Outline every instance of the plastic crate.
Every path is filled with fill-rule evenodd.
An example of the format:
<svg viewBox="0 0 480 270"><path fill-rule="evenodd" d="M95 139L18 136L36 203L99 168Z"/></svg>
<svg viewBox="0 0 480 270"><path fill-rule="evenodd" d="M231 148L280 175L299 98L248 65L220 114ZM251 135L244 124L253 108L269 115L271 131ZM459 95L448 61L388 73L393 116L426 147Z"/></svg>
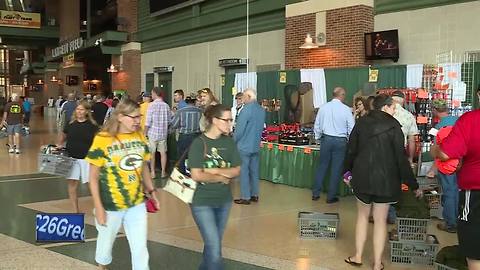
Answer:
<svg viewBox="0 0 480 270"><path fill-rule="evenodd" d="M435 262L434 261L434 266L435 268L433 269L438 270L458 270L455 268L449 267L445 265Z"/></svg>
<svg viewBox="0 0 480 270"><path fill-rule="evenodd" d="M41 153L38 157L38 171L42 173L57 175L67 177L69 176L74 163L75 159L65 156L61 155L49 154L45 154Z"/></svg>
<svg viewBox="0 0 480 270"><path fill-rule="evenodd" d="M421 190L425 190L434 189L439 186L439 184L437 178L418 177L417 180L418 185L419 183L419 187Z"/></svg>
<svg viewBox="0 0 480 270"><path fill-rule="evenodd" d="M391 262L396 264L419 265L433 265L437 253L439 248L439 243L437 237L433 235L428 235L428 239L432 238L433 241L429 242L425 241L421 242L390 241L391 249Z"/></svg>
<svg viewBox="0 0 480 270"><path fill-rule="evenodd" d="M327 213L305 212L299 212L298 217L298 222L299 234L300 238L307 239L336 239L338 235L339 217L339 213Z"/></svg>
<svg viewBox="0 0 480 270"><path fill-rule="evenodd" d="M434 218L442 219L443 218L442 211L443 213L443 208L441 204L441 198L442 194L424 194L424 195L428 202L430 210L430 216L431 218L435 217Z"/></svg>
<svg viewBox="0 0 480 270"><path fill-rule="evenodd" d="M399 241L420 241L422 242L426 240L427 234L427 228L429 223L429 219L421 219L407 218L397 217L397 227L398 237Z"/></svg>

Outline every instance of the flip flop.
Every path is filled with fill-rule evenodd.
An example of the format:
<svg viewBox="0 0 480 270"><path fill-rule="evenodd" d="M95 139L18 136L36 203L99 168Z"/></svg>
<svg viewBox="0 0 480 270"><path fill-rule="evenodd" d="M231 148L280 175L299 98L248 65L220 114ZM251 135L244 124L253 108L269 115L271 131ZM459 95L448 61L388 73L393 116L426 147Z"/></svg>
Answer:
<svg viewBox="0 0 480 270"><path fill-rule="evenodd" d="M349 257L343 261L345 261L345 262L353 266L359 267L362 266L362 263L358 263L351 260L351 257Z"/></svg>

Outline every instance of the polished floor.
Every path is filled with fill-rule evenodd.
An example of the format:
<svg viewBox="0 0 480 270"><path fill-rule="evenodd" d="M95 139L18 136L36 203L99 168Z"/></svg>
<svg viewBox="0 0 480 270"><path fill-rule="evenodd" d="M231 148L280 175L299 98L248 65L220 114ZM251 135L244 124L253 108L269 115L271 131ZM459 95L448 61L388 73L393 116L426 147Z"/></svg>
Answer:
<svg viewBox="0 0 480 270"><path fill-rule="evenodd" d="M342 260L354 252L355 199L351 197L343 198L338 204L328 205L322 200L312 203L309 190L274 184L266 181L261 181L260 203L247 206L234 205L225 234L223 254L225 258L226 269L276 269L297 270L330 269L354 269ZM34 116L32 120L32 134L23 138L21 155L12 155L7 153L7 149L1 141L0 150L0 269L95 269L94 256L96 231L93 226L92 201L86 186L81 186L80 209L86 213L86 243L73 243L41 244L35 243L34 226L36 212L71 212L67 196L65 180L61 178L37 173L37 155L41 145L56 142L55 120L51 117ZM161 192L161 210L157 213L149 215L149 231L148 235L151 269L196 269L201 259L202 241L187 206L165 192ZM303 240L298 237L297 216L299 211L340 212L340 223L337 240ZM114 248L114 260L110 269L131 269L127 242L124 235L120 232ZM436 224L440 221L432 221L429 232L437 236L442 247L457 243L456 235L437 231ZM386 269L428 269L424 266L411 267L392 265L388 262L390 255L388 243L384 257ZM357 269L370 269L372 244L370 239L367 244L363 267ZM239 184L235 182L234 191L238 195Z"/></svg>

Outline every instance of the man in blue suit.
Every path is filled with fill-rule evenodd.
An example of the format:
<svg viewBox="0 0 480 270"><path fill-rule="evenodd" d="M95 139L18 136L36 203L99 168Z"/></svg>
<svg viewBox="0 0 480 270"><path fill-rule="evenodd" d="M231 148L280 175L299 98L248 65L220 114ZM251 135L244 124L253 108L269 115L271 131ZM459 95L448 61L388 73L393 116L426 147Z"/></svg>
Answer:
<svg viewBox="0 0 480 270"><path fill-rule="evenodd" d="M259 156L261 136L265 122L265 110L258 104L255 90L251 89L248 89L244 91L242 99L244 105L238 117L234 134L234 138L242 160L240 180L241 180L241 198L233 201L238 204L248 205L252 202L258 202L259 196Z"/></svg>

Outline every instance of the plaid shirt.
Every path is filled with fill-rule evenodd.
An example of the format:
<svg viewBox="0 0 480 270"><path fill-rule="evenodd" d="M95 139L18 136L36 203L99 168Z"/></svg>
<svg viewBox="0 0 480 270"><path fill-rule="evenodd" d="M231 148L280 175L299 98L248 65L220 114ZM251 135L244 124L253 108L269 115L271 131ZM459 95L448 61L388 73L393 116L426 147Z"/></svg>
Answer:
<svg viewBox="0 0 480 270"><path fill-rule="evenodd" d="M202 115L202 110L194 106L188 105L181 109L177 110L172 120L171 125L171 130L178 129L180 134L187 134L200 133L200 119Z"/></svg>
<svg viewBox="0 0 480 270"><path fill-rule="evenodd" d="M160 99L157 99L151 103L148 108L147 113L146 122L145 126L148 127L148 131L147 135L150 140L158 141L167 139L168 131L168 127L169 121L172 116L169 106L165 102Z"/></svg>

